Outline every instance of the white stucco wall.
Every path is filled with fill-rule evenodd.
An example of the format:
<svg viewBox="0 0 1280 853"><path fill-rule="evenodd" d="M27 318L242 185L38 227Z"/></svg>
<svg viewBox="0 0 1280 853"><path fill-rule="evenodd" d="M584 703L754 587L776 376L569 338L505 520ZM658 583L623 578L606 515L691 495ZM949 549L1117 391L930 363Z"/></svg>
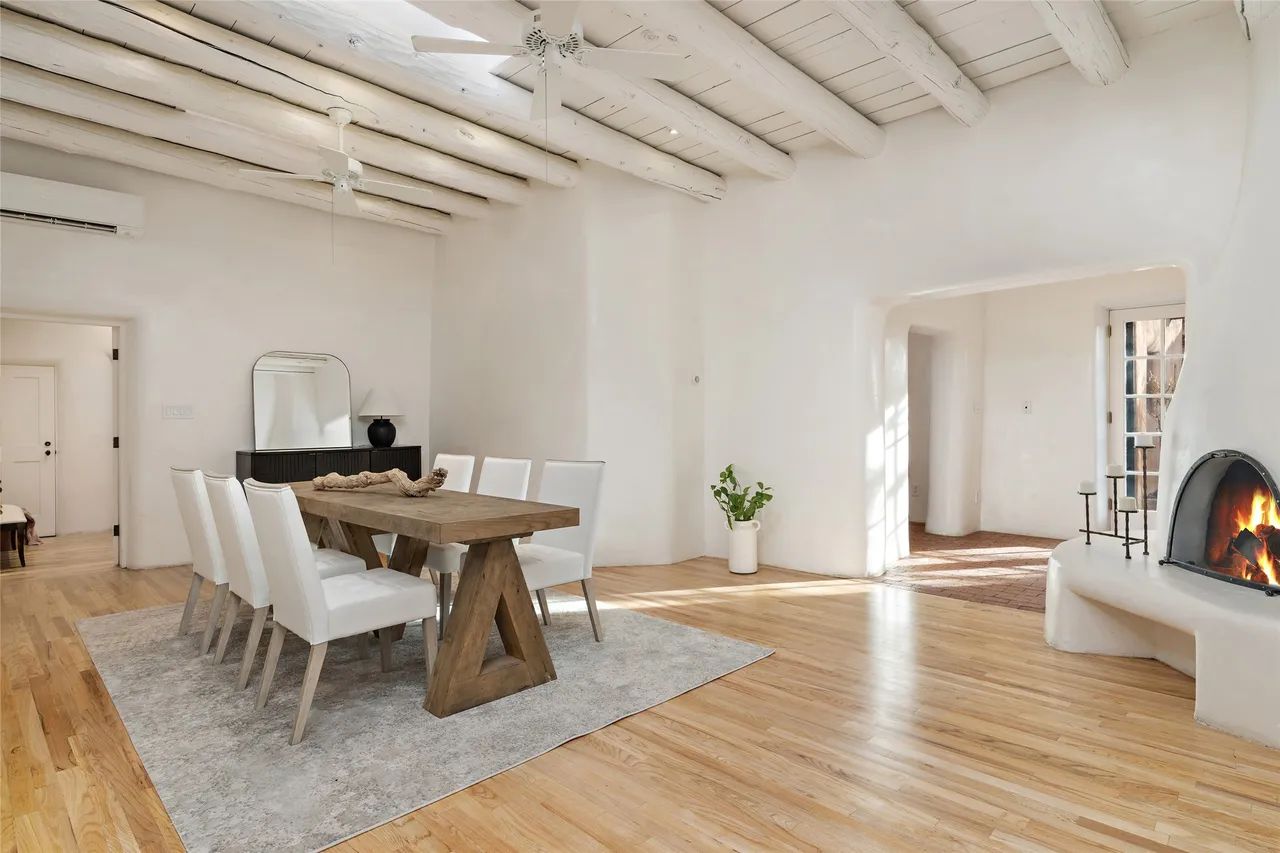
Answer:
<svg viewBox="0 0 1280 853"><path fill-rule="evenodd" d="M121 418L121 469L128 495L123 519L126 564L134 569L187 562L190 554L174 503L168 468L173 465L232 473L236 450L252 449L251 367L260 354L277 349L330 352L344 359L351 371L355 406L374 383L389 389L406 409L397 421L399 444L428 444L431 308L434 238L402 229L328 215L308 209L7 141L3 147L3 170L143 196L148 211L145 232L133 240L6 221L0 236L0 306L5 312L104 318L122 321L122 365L127 403ZM192 420L162 420L163 405L192 404L195 416Z"/></svg>

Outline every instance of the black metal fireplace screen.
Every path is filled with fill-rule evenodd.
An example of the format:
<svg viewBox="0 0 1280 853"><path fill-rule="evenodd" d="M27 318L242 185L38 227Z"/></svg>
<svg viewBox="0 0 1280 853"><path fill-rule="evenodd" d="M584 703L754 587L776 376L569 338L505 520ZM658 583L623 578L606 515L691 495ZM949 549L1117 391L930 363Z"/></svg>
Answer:
<svg viewBox="0 0 1280 853"><path fill-rule="evenodd" d="M1184 479L1175 501L1171 519L1167 554L1162 563L1175 565L1212 577L1265 591L1269 595L1280 595L1280 493L1265 466L1246 454L1229 450L1218 450L1204 455L1194 463Z"/></svg>

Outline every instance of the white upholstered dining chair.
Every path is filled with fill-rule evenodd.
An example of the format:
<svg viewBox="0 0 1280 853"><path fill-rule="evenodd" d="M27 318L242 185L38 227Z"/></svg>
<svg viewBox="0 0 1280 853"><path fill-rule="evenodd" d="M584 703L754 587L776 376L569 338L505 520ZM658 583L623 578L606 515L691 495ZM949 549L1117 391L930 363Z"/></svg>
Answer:
<svg viewBox="0 0 1280 853"><path fill-rule="evenodd" d="M229 590L213 663L221 663L225 655L232 628L238 616L241 604L246 604L252 609L253 615L237 683L239 690L247 686L271 602L270 587L244 491L235 477L205 473L204 479L210 505L228 574ZM316 569L321 578L366 571L365 560L334 549L317 549L315 553Z"/></svg>
<svg viewBox="0 0 1280 853"><path fill-rule="evenodd" d="M469 455L437 453L431 469L445 468L448 473L440 489L465 493L470 491L476 457ZM377 534L372 537L377 550L388 555L392 553L396 539L395 534Z"/></svg>
<svg viewBox="0 0 1280 853"><path fill-rule="evenodd" d="M532 466L532 460L498 457L486 457L483 461L477 487L477 494L521 500L526 499ZM468 546L456 543L439 545L433 544L428 547L426 566L439 578L440 628L443 633L448 617L452 585L452 576L460 570Z"/></svg>
<svg viewBox="0 0 1280 853"><path fill-rule="evenodd" d="M294 492L289 486L265 484L251 479L244 482L245 492L270 586L274 622L256 706L265 708L286 631L299 636L311 646L290 744L297 744L302 737L327 649L330 641L378 630L382 646L382 668L390 669L391 632L383 629L423 619L424 656L429 680L437 649L435 588L429 581L383 567L321 579L316 569L314 553L310 545Z"/></svg>
<svg viewBox="0 0 1280 853"><path fill-rule="evenodd" d="M195 469L182 469L170 468L177 503L191 553L193 574L179 628L179 636L184 636L190 631L192 618L204 580L214 583L214 592L206 626L199 645L199 655L208 652L229 585L229 577L213 518L202 471Z"/></svg>
<svg viewBox="0 0 1280 853"><path fill-rule="evenodd" d="M575 581L581 584L596 641L603 641L604 633L597 609L592 578L592 567L599 505L605 462L548 460L544 466L537 501L544 503L578 507L581 521L576 527L535 532L530 543L516 544L515 549L529 589L536 593L544 622L549 625L550 615L545 590L550 587Z"/></svg>

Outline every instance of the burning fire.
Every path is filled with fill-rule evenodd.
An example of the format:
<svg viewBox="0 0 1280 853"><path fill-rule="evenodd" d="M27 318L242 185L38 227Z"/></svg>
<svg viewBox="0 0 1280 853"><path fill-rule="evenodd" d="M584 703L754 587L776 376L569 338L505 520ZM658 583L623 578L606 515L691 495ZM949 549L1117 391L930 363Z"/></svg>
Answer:
<svg viewBox="0 0 1280 853"><path fill-rule="evenodd" d="M1235 511L1236 534L1232 536L1232 549L1237 555L1258 568L1266 578L1268 585L1280 586L1280 577L1273 552L1276 548L1269 543L1280 541L1280 507L1267 489L1256 488L1247 509L1242 506Z"/></svg>

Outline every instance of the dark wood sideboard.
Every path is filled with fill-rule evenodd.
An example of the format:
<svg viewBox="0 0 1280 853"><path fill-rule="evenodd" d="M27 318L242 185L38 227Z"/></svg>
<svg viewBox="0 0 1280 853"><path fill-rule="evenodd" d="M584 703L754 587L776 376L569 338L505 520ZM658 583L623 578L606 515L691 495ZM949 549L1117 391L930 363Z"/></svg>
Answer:
<svg viewBox="0 0 1280 853"><path fill-rule="evenodd" d="M414 480L422 477L421 446L395 446L387 448L365 447L295 450L238 451L236 455L236 476L242 481L251 477L267 484L304 481L333 472L350 476L364 471L379 472L399 468Z"/></svg>

